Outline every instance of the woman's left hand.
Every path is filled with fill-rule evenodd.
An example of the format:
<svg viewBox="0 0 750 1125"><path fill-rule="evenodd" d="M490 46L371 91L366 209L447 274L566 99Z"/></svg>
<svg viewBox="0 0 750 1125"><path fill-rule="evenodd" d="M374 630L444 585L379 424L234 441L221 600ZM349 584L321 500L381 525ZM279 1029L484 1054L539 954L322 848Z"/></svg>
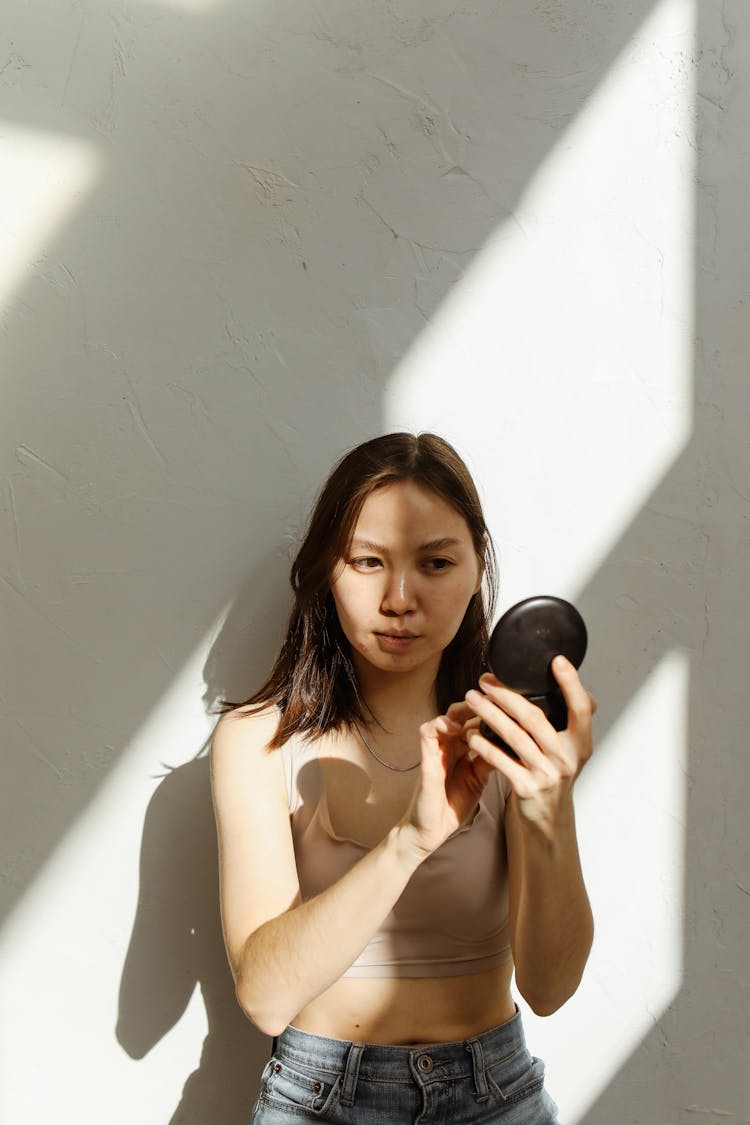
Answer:
<svg viewBox="0 0 750 1125"><path fill-rule="evenodd" d="M465 736L469 747L506 776L516 796L519 811L524 818L550 831L571 813L573 784L593 752L591 719L597 708L596 699L582 685L576 667L561 655L552 660L552 670L564 697L568 712L568 723L565 730L556 731L540 708L520 694L503 686L495 676L488 673L480 678L481 691L472 690L466 693L466 704L476 716L465 721ZM478 728L482 720L494 730L518 756L518 762L480 734Z"/></svg>

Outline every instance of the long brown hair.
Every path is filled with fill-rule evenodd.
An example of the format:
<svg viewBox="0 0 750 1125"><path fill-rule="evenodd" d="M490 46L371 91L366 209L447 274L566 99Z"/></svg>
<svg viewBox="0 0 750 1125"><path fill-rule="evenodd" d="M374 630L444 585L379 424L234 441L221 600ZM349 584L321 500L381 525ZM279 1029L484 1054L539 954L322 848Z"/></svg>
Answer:
<svg viewBox="0 0 750 1125"><path fill-rule="evenodd" d="M356 721L367 724L367 705L360 693L348 641L341 628L330 587L335 566L346 554L365 499L378 489L400 481L413 481L441 496L465 519L483 572L482 589L472 597L456 635L443 652L435 684L439 712L444 713L452 702L461 700L486 669L489 631L497 594L497 566L494 545L486 527L477 489L463 460L448 442L431 432L415 434L400 432L369 439L344 455L334 467L317 498L306 532L290 573L295 598L285 639L268 679L257 692L241 704L220 700L220 712L253 705L249 715L275 703L282 716L269 748L276 749L295 733L314 731L316 736Z"/></svg>

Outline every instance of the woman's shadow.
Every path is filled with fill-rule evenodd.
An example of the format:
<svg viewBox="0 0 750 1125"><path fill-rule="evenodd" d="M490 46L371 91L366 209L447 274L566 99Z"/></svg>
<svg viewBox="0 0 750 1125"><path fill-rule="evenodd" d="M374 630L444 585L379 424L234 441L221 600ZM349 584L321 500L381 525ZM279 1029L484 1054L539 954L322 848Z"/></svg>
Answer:
<svg viewBox="0 0 750 1125"><path fill-rule="evenodd" d="M224 945L220 916L217 837L211 792L208 750L210 736L192 760L166 771L147 806L141 842L138 903L120 984L116 1039L131 1058L142 1059L181 1019L197 985L201 991L208 1027L198 1066L187 1079L169 1125L247 1125L257 1095L261 1070L270 1054L271 1042L244 1014L237 1001ZM270 621L278 628L291 604L275 556L261 558L227 615L206 661L204 705L209 713L218 713L218 699L242 700L264 680L279 642ZM267 574L276 575L270 585Z"/></svg>
<svg viewBox="0 0 750 1125"><path fill-rule="evenodd" d="M223 943L219 907L217 839L210 791L208 756L203 755L172 770L159 785L149 803L144 824L140 860L140 886L136 916L121 979L119 1013L116 1032L119 1043L132 1058L142 1059L181 1018L197 984L201 989L208 1025L198 1067L189 1075L169 1125L246 1125L257 1093L259 1071L269 1052L268 1041L247 1018L238 1005Z"/></svg>

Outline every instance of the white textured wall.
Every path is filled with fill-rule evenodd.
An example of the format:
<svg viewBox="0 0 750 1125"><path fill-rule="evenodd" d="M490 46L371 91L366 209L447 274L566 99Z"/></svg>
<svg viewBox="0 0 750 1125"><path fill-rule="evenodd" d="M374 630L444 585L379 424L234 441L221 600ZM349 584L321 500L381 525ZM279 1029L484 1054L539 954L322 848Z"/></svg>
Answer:
<svg viewBox="0 0 750 1125"><path fill-rule="evenodd" d="M2 1124L233 1125L246 1122L270 1043L238 1014L221 945L205 748L218 695L246 696L266 669L284 626L289 558L311 497L334 457L366 436L396 428L435 429L455 442L476 472L501 556L501 609L530 592L560 592L579 603L592 633L585 678L600 698L598 753L580 783L578 809L583 858L598 925L590 967L579 993L552 1019L526 1019L566 1125L685 1125L748 1121L748 872L746 728L748 237L747 220L750 16L740 0L666 0L397 4L153 0L149 3L8 0L0 58L0 304L3 422L0 564L3 788L0 792L0 1116Z"/></svg>

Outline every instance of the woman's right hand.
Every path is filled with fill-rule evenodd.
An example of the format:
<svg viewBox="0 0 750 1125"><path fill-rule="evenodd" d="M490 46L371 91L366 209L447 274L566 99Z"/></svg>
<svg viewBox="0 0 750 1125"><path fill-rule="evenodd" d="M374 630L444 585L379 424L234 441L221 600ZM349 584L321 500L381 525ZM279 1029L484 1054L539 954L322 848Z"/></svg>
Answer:
<svg viewBox="0 0 750 1125"><path fill-rule="evenodd" d="M447 838L471 819L489 778L495 769L481 755L470 749L466 740L466 729L477 724L476 713L464 702L451 704L445 715L438 716L420 726L421 769L409 807L399 822L405 838L422 860L443 844Z"/></svg>

